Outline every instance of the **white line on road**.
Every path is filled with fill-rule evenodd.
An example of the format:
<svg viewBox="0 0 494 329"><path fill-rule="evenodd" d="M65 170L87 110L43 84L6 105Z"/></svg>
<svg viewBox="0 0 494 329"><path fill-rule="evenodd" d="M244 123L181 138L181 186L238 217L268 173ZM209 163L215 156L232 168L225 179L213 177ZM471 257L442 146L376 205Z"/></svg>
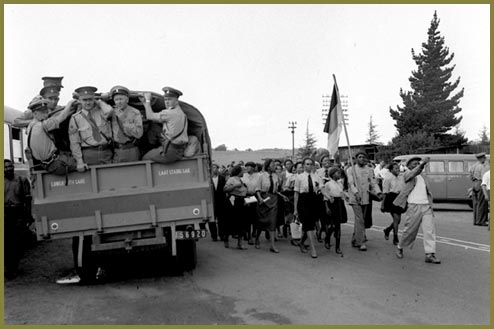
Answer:
<svg viewBox="0 0 494 329"><path fill-rule="evenodd" d="M455 246L463 247L465 249L469 249L490 252L490 245L456 239L439 236L436 236L436 242L445 244ZM367 230L370 230L378 232L382 232L385 227L378 226L373 224L373 227ZM423 234L418 232L417 238L423 239ZM353 226L354 222L348 222L343 225ZM401 229L399 232L401 234L404 232Z"/></svg>

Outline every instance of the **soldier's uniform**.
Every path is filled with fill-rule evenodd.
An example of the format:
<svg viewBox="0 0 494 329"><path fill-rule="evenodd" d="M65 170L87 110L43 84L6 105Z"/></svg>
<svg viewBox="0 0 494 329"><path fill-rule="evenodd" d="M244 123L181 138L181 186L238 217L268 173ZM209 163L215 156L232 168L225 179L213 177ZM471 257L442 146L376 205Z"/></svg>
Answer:
<svg viewBox="0 0 494 329"><path fill-rule="evenodd" d="M74 114L71 118L69 124L69 131L70 147L73 155L77 162L77 166L80 167L84 165L107 164L112 162L112 151L111 147L112 139L112 133L110 124L107 120L109 113L101 108L101 104L94 103L93 107L88 110L83 108ZM88 99L94 99L94 94L97 89L96 87L80 87L74 91L79 96L79 100Z"/></svg>
<svg viewBox="0 0 494 329"><path fill-rule="evenodd" d="M186 145L188 141L187 129L188 127L187 118L177 101L177 104L172 108L165 109L158 113L152 113L152 117L147 117L147 119L163 123L162 137L163 139L162 146L151 150L143 156L143 160L151 160L162 163L168 163L180 160L183 156ZM180 91L170 87L163 87L164 97L177 98L183 94Z"/></svg>
<svg viewBox="0 0 494 329"><path fill-rule="evenodd" d="M111 118L111 122L114 144L113 143L114 148L113 163L137 161L140 159L140 152L137 146L137 139L141 138L143 134L143 128L142 117L140 111L128 105L122 109L115 107ZM120 86L116 86L111 89L110 94L113 100L116 95L129 96L129 91L127 88Z"/></svg>
<svg viewBox="0 0 494 329"><path fill-rule="evenodd" d="M51 173L62 175L76 170L76 162L67 151L60 150L57 146L56 136L52 135L52 132L58 129L60 124L66 120L70 114L70 108L66 108L55 116L49 117L41 121L35 118L31 122L28 127L28 148L34 160L38 160L41 167ZM31 104L30 108L33 112L47 110L47 101L43 99Z"/></svg>

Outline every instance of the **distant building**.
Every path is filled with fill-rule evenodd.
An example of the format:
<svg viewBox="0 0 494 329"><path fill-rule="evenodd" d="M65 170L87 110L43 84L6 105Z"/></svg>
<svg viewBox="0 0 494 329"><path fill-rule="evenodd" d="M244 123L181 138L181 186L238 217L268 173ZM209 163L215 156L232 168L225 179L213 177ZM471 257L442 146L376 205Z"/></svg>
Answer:
<svg viewBox="0 0 494 329"><path fill-rule="evenodd" d="M360 144L356 145L351 145L350 148L353 158L356 152L362 151L366 152L368 154L369 160L376 160L376 155L378 152L378 148L379 144ZM348 146L342 146L338 148L338 157L340 162L345 162L349 161L349 151Z"/></svg>

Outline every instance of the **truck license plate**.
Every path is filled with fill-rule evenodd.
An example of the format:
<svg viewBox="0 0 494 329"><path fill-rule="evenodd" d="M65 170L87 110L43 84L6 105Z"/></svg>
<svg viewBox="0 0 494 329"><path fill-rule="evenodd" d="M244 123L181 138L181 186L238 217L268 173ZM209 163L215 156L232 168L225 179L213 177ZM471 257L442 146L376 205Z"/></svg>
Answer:
<svg viewBox="0 0 494 329"><path fill-rule="evenodd" d="M177 240L188 239L205 238L207 235L207 231L204 229L199 229L201 230L181 231L176 231L176 238Z"/></svg>

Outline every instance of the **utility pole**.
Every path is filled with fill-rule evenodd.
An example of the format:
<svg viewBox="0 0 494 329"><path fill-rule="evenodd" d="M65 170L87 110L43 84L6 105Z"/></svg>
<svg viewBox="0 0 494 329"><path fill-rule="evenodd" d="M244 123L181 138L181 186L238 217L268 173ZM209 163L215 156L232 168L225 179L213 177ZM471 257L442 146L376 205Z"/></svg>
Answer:
<svg viewBox="0 0 494 329"><path fill-rule="evenodd" d="M289 123L289 127L287 128L291 129L292 137L292 161L293 161L295 157L294 156L294 130L295 132L297 122L296 121L292 122L294 121L290 122Z"/></svg>

